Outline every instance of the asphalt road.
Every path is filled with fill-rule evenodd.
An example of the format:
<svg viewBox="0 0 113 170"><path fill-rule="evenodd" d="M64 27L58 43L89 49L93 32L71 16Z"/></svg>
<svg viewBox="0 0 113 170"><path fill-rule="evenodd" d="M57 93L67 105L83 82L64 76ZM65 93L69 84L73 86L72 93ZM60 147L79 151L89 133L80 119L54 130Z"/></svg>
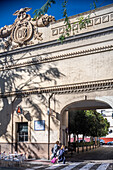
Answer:
<svg viewBox="0 0 113 170"><path fill-rule="evenodd" d="M100 147L89 151L78 153L80 154L74 153L72 156L71 154L66 156L67 157L66 160L69 161L75 161L73 162L77 161L92 160L113 160L113 146L104 145Z"/></svg>

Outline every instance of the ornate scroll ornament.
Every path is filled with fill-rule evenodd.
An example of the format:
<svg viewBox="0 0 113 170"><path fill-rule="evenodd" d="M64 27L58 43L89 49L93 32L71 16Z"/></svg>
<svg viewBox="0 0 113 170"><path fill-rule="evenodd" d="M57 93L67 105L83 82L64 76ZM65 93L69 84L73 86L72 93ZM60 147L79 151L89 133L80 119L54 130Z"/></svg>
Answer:
<svg viewBox="0 0 113 170"><path fill-rule="evenodd" d="M29 14L27 14L25 13L31 10L31 8L25 7L26 8L21 8L21 9L16 11L13 15L17 15L17 17L15 21L12 25L7 26L7 25L1 28L0 31L0 38L6 38L6 42L5 40L3 44L4 45L4 49L7 49L10 45L12 48L16 48L16 47L28 44L32 44L34 42L30 41L30 40L34 38L34 40L39 40L39 41L43 40L42 35L43 34L39 32L37 28L46 26L51 22L55 21L55 18L52 16L50 15L49 17L47 14L43 15L39 18L36 19L36 21L33 21L33 20ZM15 45L13 46L12 44L14 41Z"/></svg>

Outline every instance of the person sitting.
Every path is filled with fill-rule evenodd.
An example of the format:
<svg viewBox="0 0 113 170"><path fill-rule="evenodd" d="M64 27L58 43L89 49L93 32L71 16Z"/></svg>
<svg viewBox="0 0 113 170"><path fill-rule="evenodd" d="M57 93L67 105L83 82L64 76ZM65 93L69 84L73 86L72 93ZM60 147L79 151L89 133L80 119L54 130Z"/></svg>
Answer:
<svg viewBox="0 0 113 170"><path fill-rule="evenodd" d="M59 162L63 162L64 165L65 163L65 158L64 154L65 150L64 149L64 145L62 145L59 151L58 162L59 164Z"/></svg>

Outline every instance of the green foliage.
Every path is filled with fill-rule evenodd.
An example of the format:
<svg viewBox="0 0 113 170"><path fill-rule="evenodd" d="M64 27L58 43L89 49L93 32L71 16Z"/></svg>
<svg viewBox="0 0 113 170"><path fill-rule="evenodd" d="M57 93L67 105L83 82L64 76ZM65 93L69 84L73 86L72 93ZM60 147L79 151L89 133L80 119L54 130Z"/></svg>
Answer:
<svg viewBox="0 0 113 170"><path fill-rule="evenodd" d="M98 136L99 137L104 136L108 134L108 130L110 125L106 118L105 118L99 113L95 111L91 112L93 111L86 111L86 113L89 117L90 119L91 117L93 118L88 120L90 121L89 124L90 125L89 134L92 136Z"/></svg>
<svg viewBox="0 0 113 170"><path fill-rule="evenodd" d="M99 1L97 0L95 0L95 2L94 0L92 4L90 4L90 9L94 8L95 10L97 8L97 4L95 4Z"/></svg>
<svg viewBox="0 0 113 170"><path fill-rule="evenodd" d="M66 6L68 1L66 0L64 0L63 4L62 5L63 9L63 13L65 28L65 30L64 34L61 35L58 40L61 41L62 44L63 42L64 41L66 37L70 36L70 33L72 28L71 27L71 23L70 25L69 19L67 14L67 10ZM80 30L87 27L85 26L87 25L91 22L90 19L90 14L85 18L82 16L78 18L78 22L76 22L73 24L78 23L79 25Z"/></svg>
<svg viewBox="0 0 113 170"><path fill-rule="evenodd" d="M65 39L65 35L63 33L59 38L58 40L62 43L60 44L63 44L63 42Z"/></svg>
<svg viewBox="0 0 113 170"><path fill-rule="evenodd" d="M66 37L70 36L70 32L72 28L71 27L71 23L70 25L69 19L67 14L67 10L66 6L68 1L66 0L64 0L64 3L62 4L63 10L63 17L66 19L64 20L65 26L65 30L64 34L61 35L58 40L62 41L60 42L63 43L63 41L64 41ZM90 15L90 14L85 18L82 16L78 18L77 17L78 21L74 23L74 24L78 23L80 30L84 28L86 28L86 27L90 22L91 24ZM91 3L90 5L92 6L90 7L96 9L97 8L97 4L95 4L99 1L95 0L92 5ZM76 30L78 31L78 27ZM91 10L90 13L92 12Z"/></svg>
<svg viewBox="0 0 113 170"><path fill-rule="evenodd" d="M81 110L83 111L70 112L70 133L77 134L75 135L82 134L84 135L82 136L94 136L92 137L99 136L97 137L106 136L104 135L108 134L109 127L110 125L106 118L105 118L99 113L93 110L89 110L85 111Z"/></svg>
<svg viewBox="0 0 113 170"><path fill-rule="evenodd" d="M68 1L66 0L64 0L63 4L62 2L63 12L64 22L65 26L65 30L64 34L61 35L58 40L59 40L62 44L66 37L68 37L70 35L71 27L71 23L70 25L69 19L67 14L67 10L66 6Z"/></svg>
<svg viewBox="0 0 113 170"><path fill-rule="evenodd" d="M84 28L86 28L86 26L90 23L91 23L90 17L90 13L87 17L88 18L85 18L82 16L76 19L78 19L78 22L80 30ZM77 23L76 21L75 23ZM78 30L78 29L77 28L77 30Z"/></svg>
<svg viewBox="0 0 113 170"><path fill-rule="evenodd" d="M63 15L64 19L65 29L64 33L60 36L58 40L62 43L63 43L66 37L70 36L70 33L72 29L69 20L67 13L67 6L66 8L68 0L64 0L63 4L62 2L63 11ZM49 7L51 7L51 4L55 4L56 3L55 0L47 0L47 2L39 9L37 9L32 13L35 14L33 20L36 20L37 16L38 18L38 19L48 11ZM78 21L76 22L74 23L78 23L80 30L84 28L86 28L87 25L91 22L90 19L90 14L85 18L82 16L78 18L77 17ZM95 4L99 1L96 0L92 3L94 4L90 4L90 8L92 9L92 8L96 9L97 8L97 4ZM93 11L90 11L90 12L91 13ZM78 27L77 30L78 32Z"/></svg>
<svg viewBox="0 0 113 170"><path fill-rule="evenodd" d="M51 4L55 4L56 3L55 0L47 0L47 2L39 9L37 9L32 13L35 14L33 20L37 20L36 19L38 16L38 20L41 16L41 15L45 15L43 14L47 13L49 7L51 7Z"/></svg>

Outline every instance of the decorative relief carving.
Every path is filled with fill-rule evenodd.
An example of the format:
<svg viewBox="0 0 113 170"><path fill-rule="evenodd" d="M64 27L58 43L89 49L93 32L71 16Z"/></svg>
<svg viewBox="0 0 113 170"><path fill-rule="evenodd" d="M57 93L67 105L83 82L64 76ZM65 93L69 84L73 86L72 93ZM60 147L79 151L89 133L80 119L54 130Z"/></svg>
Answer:
<svg viewBox="0 0 113 170"><path fill-rule="evenodd" d="M87 27L93 26L93 20L90 20L90 24L89 22L87 26L89 26Z"/></svg>
<svg viewBox="0 0 113 170"><path fill-rule="evenodd" d="M110 16L110 19L112 22L113 18L113 12Z"/></svg>
<svg viewBox="0 0 113 170"><path fill-rule="evenodd" d="M99 17L94 19L94 23L95 25L100 24L101 24L101 18Z"/></svg>
<svg viewBox="0 0 113 170"><path fill-rule="evenodd" d="M43 93L49 93L51 92L56 94L71 93L81 93L93 91L103 90L108 89L112 89L113 87L113 79L109 79L111 80L105 80L95 81L82 83L72 84L70 86L70 84L59 86L45 88L47 87L44 88L42 88L39 90Z"/></svg>
<svg viewBox="0 0 113 170"><path fill-rule="evenodd" d="M50 15L49 17L47 14L43 15L39 18L36 19L36 21L33 21L33 20L29 14L27 14L25 13L31 10L31 8L25 7L26 8L21 8L21 9L16 11L13 15L17 15L17 17L15 21L12 25L2 27L0 30L0 38L6 38L6 39L3 43L4 49L7 49L10 45L12 49L16 48L23 45L33 44L33 40L32 42L31 39L34 38L34 40L39 40L39 41L43 40L42 35L43 34L38 31L38 27L44 27L48 25L51 22L55 21L55 18L52 16Z"/></svg>
<svg viewBox="0 0 113 170"><path fill-rule="evenodd" d="M102 22L104 23L109 21L109 15L106 15L102 17Z"/></svg>
<svg viewBox="0 0 113 170"><path fill-rule="evenodd" d="M25 44L23 43L31 39L33 32L33 27L31 23L27 21L25 22L20 23L20 22L16 24L14 28L12 29L11 38L14 42L20 45L21 45Z"/></svg>
<svg viewBox="0 0 113 170"><path fill-rule="evenodd" d="M59 34L65 33L64 32L64 27L60 27L59 30Z"/></svg>
<svg viewBox="0 0 113 170"><path fill-rule="evenodd" d="M52 33L53 36L58 34L58 29L54 29L53 28Z"/></svg>
<svg viewBox="0 0 113 170"><path fill-rule="evenodd" d="M78 28L78 24L73 24L72 27L73 30L77 30Z"/></svg>
<svg viewBox="0 0 113 170"><path fill-rule="evenodd" d="M92 27L90 26L101 24L106 22L113 21L113 12L112 14L102 15L104 16L94 18L89 20L92 21L86 26L88 27ZM72 32L73 31L80 29L78 24L76 23L77 24L71 23L72 28ZM60 26L59 29L59 34L63 33L63 30ZM55 35L59 35L55 33L53 33L54 32L52 28L52 34L54 36ZM54 30L57 30L59 28L54 28Z"/></svg>

